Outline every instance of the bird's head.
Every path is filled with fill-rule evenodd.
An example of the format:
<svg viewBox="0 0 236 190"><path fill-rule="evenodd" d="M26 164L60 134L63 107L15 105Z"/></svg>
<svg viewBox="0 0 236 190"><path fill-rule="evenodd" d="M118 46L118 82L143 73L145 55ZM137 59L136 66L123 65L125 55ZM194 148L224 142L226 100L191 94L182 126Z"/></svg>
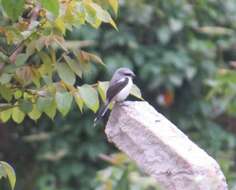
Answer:
<svg viewBox="0 0 236 190"><path fill-rule="evenodd" d="M134 78L135 76L134 72L128 68L120 68L115 72L118 74L122 76L125 76L129 77Z"/></svg>

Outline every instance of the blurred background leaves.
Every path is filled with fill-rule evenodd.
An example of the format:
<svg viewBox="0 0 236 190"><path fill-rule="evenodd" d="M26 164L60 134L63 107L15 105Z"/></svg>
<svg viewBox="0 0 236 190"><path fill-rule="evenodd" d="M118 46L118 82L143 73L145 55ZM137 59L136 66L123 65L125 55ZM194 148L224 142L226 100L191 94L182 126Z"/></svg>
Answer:
<svg viewBox="0 0 236 190"><path fill-rule="evenodd" d="M235 80L236 40L235 36L236 5L234 0L203 0L199 1L183 0L160 0L156 1L142 0L120 0L120 7L116 21L119 32L104 24L97 32L89 27L82 27L65 32L68 45L73 46L73 41L84 40L85 50L99 53L107 69L90 64L90 69L85 71L83 80L78 82L94 83L98 81L109 80L116 68L123 66L133 69L137 76L135 82L141 90L143 97L178 126L195 142L204 149L219 162L231 189L236 189L236 137L236 125ZM102 154L108 155L116 150L108 143L104 135L103 126L92 128L93 113L85 108L82 115L73 103L73 109L64 120L58 113L54 123L43 115L36 123L27 119L17 127L10 120L5 126L0 128L0 160L6 160L16 169L18 182L15 189L64 190L79 189L83 190L96 189L115 189L119 183L127 189L155 189L156 185L152 188L152 180L145 186L146 176L138 172L133 163L127 162L120 166L109 164L98 156ZM133 187L132 176L142 182L138 187ZM8 114L4 113L6 119Z"/></svg>

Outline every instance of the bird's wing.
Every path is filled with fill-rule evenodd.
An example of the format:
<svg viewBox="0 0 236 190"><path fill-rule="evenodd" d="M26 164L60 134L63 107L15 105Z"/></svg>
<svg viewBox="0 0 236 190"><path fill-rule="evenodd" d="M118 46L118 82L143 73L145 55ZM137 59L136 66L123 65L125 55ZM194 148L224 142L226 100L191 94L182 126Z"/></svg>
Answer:
<svg viewBox="0 0 236 190"><path fill-rule="evenodd" d="M106 102L103 108L100 109L94 121L94 126L96 126L97 121L99 121L105 114L108 108L110 103L115 96L128 84L129 80L128 78L123 78L123 79L116 81L112 81L110 84L106 93Z"/></svg>
<svg viewBox="0 0 236 190"><path fill-rule="evenodd" d="M129 80L127 77L126 78L119 80L111 84L110 85L108 88L107 92L106 93L106 98L109 103L124 87L128 84Z"/></svg>

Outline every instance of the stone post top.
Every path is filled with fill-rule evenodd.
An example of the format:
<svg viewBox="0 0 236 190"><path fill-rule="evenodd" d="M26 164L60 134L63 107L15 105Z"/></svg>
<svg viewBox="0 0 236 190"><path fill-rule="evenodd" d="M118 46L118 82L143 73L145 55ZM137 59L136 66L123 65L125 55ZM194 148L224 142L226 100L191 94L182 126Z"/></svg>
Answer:
<svg viewBox="0 0 236 190"><path fill-rule="evenodd" d="M119 149L127 154L131 159L135 161L140 168L148 174L154 177L164 189L171 190L227 190L227 186L224 175L223 175L217 162L202 149L200 148L194 143L181 131L177 127L161 114L154 109L150 104L144 101L128 101L121 103L117 103L114 107L109 118L105 131L109 141L115 144Z"/></svg>

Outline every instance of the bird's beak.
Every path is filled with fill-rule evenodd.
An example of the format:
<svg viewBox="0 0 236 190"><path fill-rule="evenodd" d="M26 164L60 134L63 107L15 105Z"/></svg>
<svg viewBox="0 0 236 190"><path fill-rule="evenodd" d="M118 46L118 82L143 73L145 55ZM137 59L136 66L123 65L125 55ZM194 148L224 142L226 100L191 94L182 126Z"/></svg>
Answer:
<svg viewBox="0 0 236 190"><path fill-rule="evenodd" d="M137 76L132 72L132 75L131 75L133 78Z"/></svg>

